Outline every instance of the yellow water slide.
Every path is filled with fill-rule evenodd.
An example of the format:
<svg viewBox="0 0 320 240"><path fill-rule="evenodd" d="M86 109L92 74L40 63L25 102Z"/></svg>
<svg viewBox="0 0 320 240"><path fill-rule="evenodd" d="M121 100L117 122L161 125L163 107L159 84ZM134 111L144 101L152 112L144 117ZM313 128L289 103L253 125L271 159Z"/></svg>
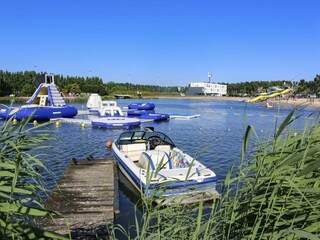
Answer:
<svg viewBox="0 0 320 240"><path fill-rule="evenodd" d="M280 92L274 92L268 95L261 95L256 97L252 99L247 99L246 102L250 102L251 103L259 101L262 101L266 99L275 97L277 96L286 94L292 91L292 90L293 89L289 88L287 89L286 89Z"/></svg>

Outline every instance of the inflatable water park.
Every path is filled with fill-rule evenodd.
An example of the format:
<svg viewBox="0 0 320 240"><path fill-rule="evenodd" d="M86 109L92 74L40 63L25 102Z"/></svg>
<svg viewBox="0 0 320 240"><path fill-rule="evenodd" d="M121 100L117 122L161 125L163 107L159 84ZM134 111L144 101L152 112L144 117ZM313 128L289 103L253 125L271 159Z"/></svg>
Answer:
<svg viewBox="0 0 320 240"><path fill-rule="evenodd" d="M79 117L86 115L90 116L91 120L85 119L73 118L75 119L63 119L64 122L76 123L80 123L84 126L87 125L91 125L96 127L113 128L121 127L122 128L138 127L140 124L159 121L164 121L172 119L176 119L191 120L189 119L200 117L199 113L195 115L185 114L177 114L157 113L155 110L155 104L148 102L134 102L122 107L118 106L116 101L105 101L97 94L91 94L88 99L87 104L87 110L80 110L78 116Z"/></svg>
<svg viewBox="0 0 320 240"><path fill-rule="evenodd" d="M150 102L144 103L140 102L136 103L131 103L126 107L122 108L118 106L116 101L103 101L100 95L94 93L89 96L87 103L87 111L80 110L78 111L75 107L68 105L60 92L54 82L54 74L44 74L42 81L30 99L24 104L18 107L10 107L3 105L0 108L0 118L17 120L28 119L31 121L58 121L58 125L62 122L79 123L83 126L88 125L110 128L115 127L136 127L143 123L155 121L163 121L171 119L190 119L196 117L200 117L200 115L168 114L155 112L155 104ZM87 115L86 120L82 117Z"/></svg>
<svg viewBox="0 0 320 240"><path fill-rule="evenodd" d="M139 126L143 122L158 121L169 120L170 117L169 114L156 113L154 109L155 109L155 103L131 103L126 107L123 110L118 106L116 101L103 101L101 97L97 94L91 94L88 99L87 104L87 108L90 113L96 113L99 117L91 120L92 126L105 127L130 127Z"/></svg>
<svg viewBox="0 0 320 240"><path fill-rule="evenodd" d="M154 109L155 109L155 104L153 103L132 103L128 105L128 109L129 109L127 112L128 116L138 116L142 119L150 119L155 121L159 121L166 120L170 119L170 118L169 114L161 113L156 113Z"/></svg>
<svg viewBox="0 0 320 240"><path fill-rule="evenodd" d="M50 74L44 74L44 83L40 84L30 99L23 105L19 107L10 107L3 105L0 108L0 118L6 119L11 118L18 120L27 119L30 117L30 120L47 121L53 118L72 118L77 115L78 112L76 108L67 104L61 94L58 90L54 82L54 75Z"/></svg>
<svg viewBox="0 0 320 240"><path fill-rule="evenodd" d="M252 103L262 101L264 101L271 98L276 98L274 97L285 95L293 91L291 88L273 87L269 89L271 90L270 91L262 93L257 93L255 98L247 99L246 102Z"/></svg>
<svg viewBox="0 0 320 240"><path fill-rule="evenodd" d="M118 106L116 101L103 101L100 95L94 93L89 96L87 103L87 108L90 113L97 114L97 117L92 119L91 122L92 127L93 126L110 128L108 127L132 127L139 126L142 122L138 119L130 118L124 116L122 109Z"/></svg>

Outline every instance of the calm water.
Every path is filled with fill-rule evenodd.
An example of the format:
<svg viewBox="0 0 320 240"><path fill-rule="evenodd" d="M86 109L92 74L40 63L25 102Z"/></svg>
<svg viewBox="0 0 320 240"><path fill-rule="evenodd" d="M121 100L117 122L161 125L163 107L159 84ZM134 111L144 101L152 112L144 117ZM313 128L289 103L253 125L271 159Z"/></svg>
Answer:
<svg viewBox="0 0 320 240"><path fill-rule="evenodd" d="M216 172L220 182L223 180L231 164L239 160L241 152L241 146L246 124L253 125L261 138L265 138L273 133L276 121L282 122L287 115L293 108L293 106L285 106L268 109L265 105L255 104L251 104L247 105L243 102L197 100L179 99L151 99L143 101L149 101L155 103L156 107L156 112L163 113L201 114L201 117L189 120L171 120L166 122L142 124L141 127L150 126L155 127L156 130L164 132L171 137L175 144L183 149L192 156L197 156L197 159ZM105 144L106 140L111 139L115 139L124 129L107 129L87 127L83 129L77 124L62 123L60 127L56 128L53 124L48 127L51 131L56 140L49 143L51 147L47 156L42 159L45 164L55 175L55 179L48 175L46 176L48 188L52 190L55 186L55 180L59 180L60 177L64 172L71 158L83 159L90 155L96 158L103 158L107 156ZM134 205L139 198L139 196L130 184L121 175L120 188L120 209L121 213L116 222L128 226L134 224ZM294 124L294 128L302 130L307 116L313 113L315 116L320 110L311 108L306 108L297 114L303 115ZM127 106L133 100L118 100L118 106ZM74 104L79 110L84 109L85 103L80 104Z"/></svg>

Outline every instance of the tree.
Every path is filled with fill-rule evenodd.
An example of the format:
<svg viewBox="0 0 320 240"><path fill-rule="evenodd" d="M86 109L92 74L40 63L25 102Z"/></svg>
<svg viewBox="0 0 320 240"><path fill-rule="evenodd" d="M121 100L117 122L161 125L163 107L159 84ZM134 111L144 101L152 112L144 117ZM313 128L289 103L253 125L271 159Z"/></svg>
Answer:
<svg viewBox="0 0 320 240"><path fill-rule="evenodd" d="M81 93L81 91L78 84L74 83L75 84L68 84L63 90L63 92L68 93Z"/></svg>
<svg viewBox="0 0 320 240"><path fill-rule="evenodd" d="M319 94L320 90L320 75L317 74L315 78L314 79L314 92L315 94Z"/></svg>
<svg viewBox="0 0 320 240"><path fill-rule="evenodd" d="M5 77L5 73L2 71L0 71L0 97L3 96L7 96L11 94L12 92L12 90L10 86L6 81Z"/></svg>
<svg viewBox="0 0 320 240"><path fill-rule="evenodd" d="M24 85L21 90L20 93L23 96L31 96L34 92L36 90L32 84L28 83L24 84Z"/></svg>

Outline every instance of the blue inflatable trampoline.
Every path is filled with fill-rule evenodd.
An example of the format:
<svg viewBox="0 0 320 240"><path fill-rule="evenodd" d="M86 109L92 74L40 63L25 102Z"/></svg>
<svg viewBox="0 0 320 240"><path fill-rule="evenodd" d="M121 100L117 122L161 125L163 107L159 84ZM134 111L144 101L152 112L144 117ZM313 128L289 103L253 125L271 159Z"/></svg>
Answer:
<svg viewBox="0 0 320 240"><path fill-rule="evenodd" d="M153 114L156 112L153 110L140 110L134 109L130 109L127 111L127 115L130 116L140 116L146 114Z"/></svg>
<svg viewBox="0 0 320 240"><path fill-rule="evenodd" d="M155 108L155 104L153 103L132 103L128 105L128 108L131 109L146 110L153 110Z"/></svg>
<svg viewBox="0 0 320 240"><path fill-rule="evenodd" d="M159 121L166 120L170 119L170 118L169 114L153 113L149 113L151 114L144 114L139 117L142 119L151 119L155 121Z"/></svg>

